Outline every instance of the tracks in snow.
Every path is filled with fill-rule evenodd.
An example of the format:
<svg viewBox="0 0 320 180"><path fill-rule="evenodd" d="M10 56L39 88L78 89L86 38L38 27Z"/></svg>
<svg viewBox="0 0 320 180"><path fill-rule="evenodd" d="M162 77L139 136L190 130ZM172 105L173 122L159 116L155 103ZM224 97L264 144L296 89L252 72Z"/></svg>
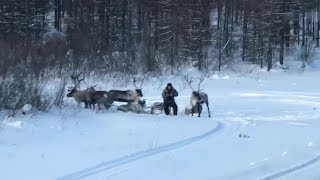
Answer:
<svg viewBox="0 0 320 180"><path fill-rule="evenodd" d="M296 172L301 169L306 168L320 161L320 155L317 156L310 160L294 167L281 171L265 177L260 179L261 180L269 180L282 177L283 176L285 176Z"/></svg>
<svg viewBox="0 0 320 180"><path fill-rule="evenodd" d="M58 180L71 180L84 178L98 173L106 170L126 164L132 162L157 154L163 153L169 151L194 143L212 135L224 128L223 124L221 122L217 122L217 126L213 129L203 134L186 139L176 142L151 149L139 151L135 153L117 158L116 159L100 163L94 166L75 172L64 176L59 178L56 179Z"/></svg>

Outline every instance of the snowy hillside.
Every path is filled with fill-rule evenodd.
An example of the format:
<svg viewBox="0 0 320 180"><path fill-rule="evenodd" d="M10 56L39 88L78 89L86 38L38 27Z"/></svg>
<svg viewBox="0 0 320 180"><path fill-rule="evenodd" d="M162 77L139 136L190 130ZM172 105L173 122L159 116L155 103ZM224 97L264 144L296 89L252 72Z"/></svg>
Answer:
<svg viewBox="0 0 320 180"><path fill-rule="evenodd" d="M184 115L184 108L189 102L190 91L180 78L168 77L180 94L176 99L179 107L178 116L125 113L116 111L116 109L95 111L79 108L72 99L67 100L68 104L64 108L52 110L48 113L40 113L34 116L26 115L21 115L14 117L6 117L5 111L1 113L0 130L0 179L15 180L27 179L34 180L54 179L127 180L135 179L144 180L160 180L169 179L190 180L275 179L283 179L298 180L302 179L315 180L320 178L320 94L318 80L320 72L306 72L302 74L278 72L267 72L261 71L252 75L238 76L217 74L205 80L203 86L209 97L212 118L208 118L205 106L202 117L193 117ZM148 105L161 100L162 85L156 79L146 82L143 88L144 97Z"/></svg>

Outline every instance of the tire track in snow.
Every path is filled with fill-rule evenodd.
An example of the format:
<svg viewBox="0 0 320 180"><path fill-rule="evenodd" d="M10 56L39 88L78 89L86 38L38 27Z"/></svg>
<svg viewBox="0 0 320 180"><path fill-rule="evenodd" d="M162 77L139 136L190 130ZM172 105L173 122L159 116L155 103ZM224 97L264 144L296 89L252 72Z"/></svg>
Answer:
<svg viewBox="0 0 320 180"><path fill-rule="evenodd" d="M273 174L265 177L259 180L269 180L277 178L294 173L295 172L304 168L306 168L320 161L320 155L317 156L310 160L301 164L296 166L289 169L284 170Z"/></svg>
<svg viewBox="0 0 320 180"><path fill-rule="evenodd" d="M112 168L116 167L145 158L151 156L180 148L181 147L194 143L212 135L224 128L223 124L221 122L217 122L217 126L213 129L203 134L186 139L176 142L151 149L139 151L135 153L117 158L116 159L100 163L94 166L75 172L64 176L56 179L59 180L71 180L84 178Z"/></svg>

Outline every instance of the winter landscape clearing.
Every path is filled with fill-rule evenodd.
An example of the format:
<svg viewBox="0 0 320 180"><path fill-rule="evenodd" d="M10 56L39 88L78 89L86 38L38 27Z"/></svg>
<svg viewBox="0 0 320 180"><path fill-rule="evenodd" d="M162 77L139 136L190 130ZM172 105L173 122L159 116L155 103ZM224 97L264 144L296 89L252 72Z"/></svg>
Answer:
<svg viewBox="0 0 320 180"><path fill-rule="evenodd" d="M302 74L283 72L270 72L260 71L251 76L229 75L216 74L204 81L205 90L209 95L210 106L212 111L212 117L208 118L205 107L201 118L183 115L184 108L189 102L190 91L179 77L167 77L168 81L172 82L179 94L176 100L179 107L178 116L171 116L117 112L116 109L95 111L77 107L76 103L69 99L65 108L52 110L48 113L39 113L33 116L23 115L14 117L6 117L5 113L1 113L0 130L0 179L13 180L28 179L32 180L57 179L113 179L146 179L216 180L229 179L315 179L320 179L320 97L319 86L316 82L320 72L309 71ZM161 99L160 95L163 87L155 79L145 84L143 91L148 105Z"/></svg>
<svg viewBox="0 0 320 180"><path fill-rule="evenodd" d="M218 180L320 180L320 0L152 0L0 0L0 180ZM169 115L169 106L173 109L173 115ZM200 118L194 111L200 111ZM159 107L167 114L161 113Z"/></svg>

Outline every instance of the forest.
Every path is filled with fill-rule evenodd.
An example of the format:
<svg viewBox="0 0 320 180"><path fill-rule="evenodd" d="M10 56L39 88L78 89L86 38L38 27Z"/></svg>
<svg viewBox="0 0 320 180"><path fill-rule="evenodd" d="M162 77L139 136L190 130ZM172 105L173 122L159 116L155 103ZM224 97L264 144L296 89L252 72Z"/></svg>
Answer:
<svg viewBox="0 0 320 180"><path fill-rule="evenodd" d="M37 107L47 107L49 103L41 96L41 92L48 78L64 78L72 72L101 75L113 73L122 73L128 75L133 75L141 73L157 75L178 73L189 67L193 67L204 73L222 70L230 64L234 65L242 63L254 64L269 71L277 64L283 65L293 53L297 54L302 68L310 62L310 58L320 44L320 0L160 0L154 1L148 0L0 0L0 108L20 108L25 102L31 102ZM63 81L54 104L59 105L67 82Z"/></svg>

